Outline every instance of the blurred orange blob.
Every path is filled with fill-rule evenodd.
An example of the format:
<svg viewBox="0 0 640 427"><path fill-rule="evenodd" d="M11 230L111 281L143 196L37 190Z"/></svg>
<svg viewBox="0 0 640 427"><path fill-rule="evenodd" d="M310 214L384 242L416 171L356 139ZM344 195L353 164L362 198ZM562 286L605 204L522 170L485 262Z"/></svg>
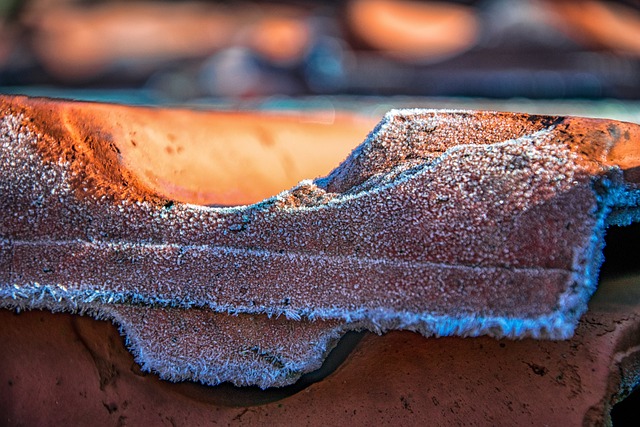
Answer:
<svg viewBox="0 0 640 427"><path fill-rule="evenodd" d="M291 62L299 59L303 55L311 37L308 26L304 22L297 18L274 17L268 17L257 23L251 30L249 45L270 60L278 63L287 62Z"/></svg>
<svg viewBox="0 0 640 427"><path fill-rule="evenodd" d="M91 78L115 64L131 63L148 64L158 61L205 56L228 44L235 31L236 19L224 9L195 3L174 4L166 3L121 3L117 2L85 7L63 6L34 10L24 19L32 30L34 47L43 64L48 70L59 78L69 80Z"/></svg>
<svg viewBox="0 0 640 427"><path fill-rule="evenodd" d="M479 28L478 19L470 7L459 5L434 2L430 3L402 0L354 0L348 8L348 19L353 32L362 42L390 56L406 60L424 60L441 58L459 53L473 46L478 36Z"/></svg>
<svg viewBox="0 0 640 427"><path fill-rule="evenodd" d="M221 6L194 2L174 3L144 1L132 3L118 2L93 5L71 5L31 9L24 20L33 34L33 46L41 62L50 73L63 80L72 81L95 78L106 71L130 69L150 72L159 65L170 61L194 58L204 58L224 48L239 46L251 48L269 60L278 63L291 63L301 59L311 39L309 27L300 8L253 4Z"/></svg>
<svg viewBox="0 0 640 427"><path fill-rule="evenodd" d="M550 1L546 2L554 13L555 22L559 29L568 35L592 46L610 49L619 53L636 57L640 56L640 13L637 9L618 3L589 0L584 1Z"/></svg>

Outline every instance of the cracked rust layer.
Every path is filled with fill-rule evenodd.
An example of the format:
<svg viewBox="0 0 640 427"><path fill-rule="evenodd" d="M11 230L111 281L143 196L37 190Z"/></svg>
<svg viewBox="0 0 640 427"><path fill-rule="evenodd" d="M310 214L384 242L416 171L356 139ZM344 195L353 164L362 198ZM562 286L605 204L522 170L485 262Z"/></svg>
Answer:
<svg viewBox="0 0 640 427"><path fill-rule="evenodd" d="M361 145L326 177L301 182L295 187L258 203L233 207L195 206L168 198L145 166L144 152L180 124L196 135L206 119L219 120L221 113L157 110L108 105L7 97L0 101L0 196L3 208L0 225L0 306L17 309L43 308L84 313L117 321L142 367L171 380L192 379L211 384L227 381L264 387L291 384L303 373L317 368L343 331L406 329L429 335L569 338L596 287L605 227L610 224L626 225L640 218L640 126L615 121L488 112L413 110L390 111ZM220 172L220 195L234 192L223 184L226 175ZM276 170L266 159L255 169Z"/></svg>

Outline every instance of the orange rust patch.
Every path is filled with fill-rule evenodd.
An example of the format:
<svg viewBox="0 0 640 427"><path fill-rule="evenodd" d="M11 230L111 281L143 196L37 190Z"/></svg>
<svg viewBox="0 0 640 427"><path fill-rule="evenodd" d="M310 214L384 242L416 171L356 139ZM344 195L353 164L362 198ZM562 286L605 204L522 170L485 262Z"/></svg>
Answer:
<svg viewBox="0 0 640 427"><path fill-rule="evenodd" d="M352 149L361 142L375 123L373 119L346 114L338 115L332 123L322 123L306 116L210 112L137 108L115 105L7 97L3 103L4 107L24 115L28 127L43 137L38 140L38 149L47 160L56 162L60 159L69 162L79 192L112 199L148 200L163 206L169 199L194 204L238 205L254 203L292 187L302 180L325 175L345 158Z"/></svg>
<svg viewBox="0 0 640 427"><path fill-rule="evenodd" d="M123 164L119 145L109 128L101 121L90 113L92 104L87 104L85 109L81 103L75 105L65 102L53 102L46 100L17 97L0 99L2 108L14 113L23 115L24 119L23 125L42 136L36 140L37 148L45 161L56 163L60 161L68 162L72 185L79 199L89 195L99 198L105 197L113 201L128 199L141 201L145 200L160 204L166 203L166 199L141 182L136 175Z"/></svg>

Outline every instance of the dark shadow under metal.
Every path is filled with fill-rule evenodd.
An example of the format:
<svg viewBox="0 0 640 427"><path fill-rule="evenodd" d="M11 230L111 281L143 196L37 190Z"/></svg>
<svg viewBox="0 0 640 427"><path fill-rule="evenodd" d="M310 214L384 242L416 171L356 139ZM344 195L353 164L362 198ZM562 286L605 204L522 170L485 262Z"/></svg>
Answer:
<svg viewBox="0 0 640 427"><path fill-rule="evenodd" d="M263 390L258 387L237 387L229 383L225 383L215 386L206 386L198 383L186 381L181 383L170 385L172 389L190 398L211 404L230 407L244 407L261 405L281 400L300 392L313 384L322 380L331 374L344 362L367 332L361 332L349 331L341 338L336 346L329 354L320 368L304 375L295 383L288 386Z"/></svg>

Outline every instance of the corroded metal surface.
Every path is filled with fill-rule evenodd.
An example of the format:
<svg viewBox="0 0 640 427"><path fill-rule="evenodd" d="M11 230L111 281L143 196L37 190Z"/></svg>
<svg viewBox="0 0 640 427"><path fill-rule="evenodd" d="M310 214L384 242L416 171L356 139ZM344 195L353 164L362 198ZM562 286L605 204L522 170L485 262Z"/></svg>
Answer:
<svg viewBox="0 0 640 427"><path fill-rule="evenodd" d="M367 334L333 374L293 394L291 388L260 390L222 386L208 387L186 382L170 383L140 371L112 325L84 317L33 311L17 314L0 309L0 412L6 425L77 425L110 426L125 422L132 425L158 425L172 422L177 425L263 425L267 422L276 425L290 425L292 420L310 426L342 425L367 426L384 424L419 425L531 425L607 425L611 406L629 393L640 375L640 278L638 274L614 279L604 277L571 339L560 341L524 339L520 340L451 337L435 339L404 331L393 331L382 336ZM631 408L630 419L634 419L638 411Z"/></svg>
<svg viewBox="0 0 640 427"><path fill-rule="evenodd" d="M394 329L414 330L426 335L482 335L516 337L569 338L596 287L605 227L610 223L626 224L639 219L640 126L614 121L487 112L412 110L391 111L352 154L326 177L303 183L254 205L225 208L195 206L169 200L140 181L120 158L126 142L118 139L108 106L5 97L0 105L0 191L3 209L0 226L0 305L11 308L43 308L83 312L117 321L141 364L168 379L193 379L212 384L224 381L265 387L288 384L317 366L344 330L363 328L379 332ZM142 124L151 110L112 106ZM69 118L69 104L80 114Z"/></svg>

